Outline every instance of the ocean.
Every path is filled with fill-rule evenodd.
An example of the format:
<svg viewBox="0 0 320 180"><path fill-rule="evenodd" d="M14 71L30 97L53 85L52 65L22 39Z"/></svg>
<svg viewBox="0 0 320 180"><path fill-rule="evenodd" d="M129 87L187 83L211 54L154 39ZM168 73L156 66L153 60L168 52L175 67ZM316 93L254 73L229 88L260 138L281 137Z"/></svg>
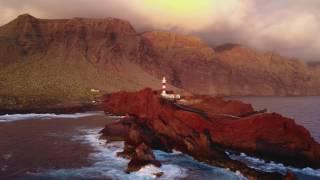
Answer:
<svg viewBox="0 0 320 180"><path fill-rule="evenodd" d="M238 172L232 172L227 169L219 168L207 165L203 163L196 161L191 157L180 152L168 153L158 151L154 151L156 157L163 165L159 168L152 166L147 166L137 172L129 174L125 173L125 171L128 160L116 156L116 153L122 150L123 146L123 142L106 144L104 140L100 139L98 132L103 128L99 126L104 123L101 113L86 113L82 114L66 115L42 114L14 115L0 116L0 128L2 123L16 123L22 120L27 127L29 119L38 119L37 123L53 120L58 118L60 120L53 123L56 124L67 119L71 119L69 124L73 121L89 118L92 116L97 116L101 119L96 126L88 126L89 121L74 127L74 132L62 137L92 148L87 158L92 163L79 167L47 168L43 168L39 171L28 171L23 174L24 179L117 179L121 180L134 179L142 180L161 179L195 179L208 180L215 179L230 180L247 179ZM245 97L234 97L230 99L236 99L253 104L257 110L266 108L271 112L277 112L291 118L295 119L297 123L302 125L309 129L313 137L320 143L320 97ZM243 153L237 155L226 152L231 158L245 163L250 167L268 172L279 172L285 174L288 170L297 175L298 179L320 179L320 170L318 170L307 167L301 169L292 167L288 167L278 162L268 162L258 158L249 156ZM1 156L8 158L13 158L16 154L7 154ZM162 177L156 178L155 174L159 172L165 172ZM9 165L0 163L0 171ZM118 117L109 117L109 121ZM33 121L30 121L34 126L37 124ZM44 136L44 134L39 134L39 136ZM55 133L54 129L51 133Z"/></svg>

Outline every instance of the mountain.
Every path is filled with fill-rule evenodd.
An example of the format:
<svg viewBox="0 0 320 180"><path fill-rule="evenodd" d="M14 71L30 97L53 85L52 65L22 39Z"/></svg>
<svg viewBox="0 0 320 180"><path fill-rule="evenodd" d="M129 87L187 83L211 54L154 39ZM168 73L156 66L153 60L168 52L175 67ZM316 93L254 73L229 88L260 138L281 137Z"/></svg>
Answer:
<svg viewBox="0 0 320 180"><path fill-rule="evenodd" d="M0 93L2 104L50 103L54 104L65 101L89 101L92 97L91 88L99 89L105 92L112 92L125 89L128 90L136 90L146 86L156 87L160 87L159 80L145 72L139 65L133 62L131 53L137 50L138 43L138 38L135 31L128 22L112 18L102 19L90 19L76 18L68 20L44 20L35 18L27 14L20 16L16 19L8 24L0 28Z"/></svg>
<svg viewBox="0 0 320 180"><path fill-rule="evenodd" d="M310 61L312 62L308 62L307 64L311 69L320 71L320 62L314 61Z"/></svg>
<svg viewBox="0 0 320 180"><path fill-rule="evenodd" d="M199 40L192 37L178 35L170 33L161 32L153 33L143 34L143 38L150 44L153 54L148 56L156 62L160 64L158 68L150 68L159 70L158 76L161 74L169 74L171 81L175 86L183 88L193 92L204 94L222 95L241 96L245 95L272 96L312 95L316 95L320 93L320 83L319 74L310 69L305 63L297 60L290 60L274 53L264 53L256 51L246 47L234 44L227 44L211 48Z"/></svg>
<svg viewBox="0 0 320 180"><path fill-rule="evenodd" d="M184 90L193 93L216 95L306 95L320 95L320 82L318 74L302 62L295 60L290 60L273 53L261 53L240 45L228 44L212 48L202 40L196 37L181 35L169 32L162 32L152 31L140 33L136 31L129 22L115 18L95 19L80 18L51 20L45 19L39 19L25 13L0 28L0 104L4 105L56 103L68 101L90 101L94 95L89 89L100 89L103 93L124 90L132 91L148 87L157 89L161 88L160 80L165 74L171 84L170 88L180 91Z"/></svg>

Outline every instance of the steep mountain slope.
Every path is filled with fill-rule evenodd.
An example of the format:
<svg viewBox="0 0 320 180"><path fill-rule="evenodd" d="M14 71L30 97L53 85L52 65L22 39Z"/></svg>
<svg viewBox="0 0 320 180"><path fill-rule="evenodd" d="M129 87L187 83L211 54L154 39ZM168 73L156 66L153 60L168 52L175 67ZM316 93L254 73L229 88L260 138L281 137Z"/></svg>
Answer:
<svg viewBox="0 0 320 180"><path fill-rule="evenodd" d="M308 67L312 69L310 70L312 70L318 73L320 78L320 62L310 62L306 65L310 66Z"/></svg>
<svg viewBox="0 0 320 180"><path fill-rule="evenodd" d="M2 104L18 104L26 102L39 103L43 102L48 103L48 101L54 103L74 100L89 101L92 95L90 91L91 88L100 89L104 92L113 92L121 89L132 90L140 89L146 86L150 86L156 88L160 87L159 80L151 76L130 60L130 53L137 50L137 42L136 32L128 22L112 18L104 19L83 19L79 18L67 20L43 20L35 18L29 15L22 15L8 24L0 28L0 94Z"/></svg>
<svg viewBox="0 0 320 180"><path fill-rule="evenodd" d="M161 68L154 68L160 71L154 74L168 74L173 84L179 87L182 87L191 91L204 94L223 95L264 95L268 96L305 95L318 95L320 92L320 81L319 74L310 69L307 65L297 60L290 60L273 53L264 53L258 52L243 46L232 44L227 44L213 48L210 48L198 39L192 37L184 36L163 32L152 32L143 34L143 39L152 51L152 53L147 53L147 57L157 62Z"/></svg>
<svg viewBox="0 0 320 180"><path fill-rule="evenodd" d="M92 97L91 88L97 88L105 92L112 92L120 90L137 90L145 87L160 88L159 80L163 75L167 76L172 85L196 93L215 95L320 95L320 79L318 73L299 61L288 60L281 56L270 53L261 53L239 45L229 44L213 48L198 38L190 36L186 36L168 32L153 32L137 33L129 22L114 18L98 19L90 19L80 18L56 20L39 19L26 14L20 16L8 24L0 27L0 104L4 105L11 104L28 104L55 103L67 101L89 101Z"/></svg>

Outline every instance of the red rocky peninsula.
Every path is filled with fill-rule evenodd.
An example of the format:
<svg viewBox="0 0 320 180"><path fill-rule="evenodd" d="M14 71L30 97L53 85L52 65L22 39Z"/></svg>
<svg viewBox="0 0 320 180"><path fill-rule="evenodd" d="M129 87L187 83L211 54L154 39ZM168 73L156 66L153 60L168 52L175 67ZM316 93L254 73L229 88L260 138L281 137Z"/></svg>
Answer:
<svg viewBox="0 0 320 180"><path fill-rule="evenodd" d="M101 132L103 137L110 141L125 140L125 148L119 155L132 159L128 165L128 172L139 170L143 166L148 164L161 165L154 157L152 150L162 150L166 152L170 152L174 149L190 155L200 161L219 167L228 168L233 171L239 171L244 175L250 179L277 179L292 178L292 175L283 176L277 173L267 173L252 169L240 162L230 159L226 152L227 151L243 152L267 159L298 167L309 167L320 168L320 145L313 139L308 131L303 127L295 123L295 121L275 113L268 113L265 111L255 111L251 105L236 101L227 101L220 98L216 98L205 96L195 96L185 97L181 100L176 101L172 101L162 98L157 92L147 88L138 92L121 92L105 95L103 106L105 112L120 115L126 115L126 117L116 122L107 125Z"/></svg>

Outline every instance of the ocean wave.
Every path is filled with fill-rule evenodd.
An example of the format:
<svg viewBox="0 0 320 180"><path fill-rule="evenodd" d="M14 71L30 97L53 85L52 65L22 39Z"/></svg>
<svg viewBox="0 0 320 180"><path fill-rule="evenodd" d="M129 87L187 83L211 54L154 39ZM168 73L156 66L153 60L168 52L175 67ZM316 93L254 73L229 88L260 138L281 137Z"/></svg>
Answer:
<svg viewBox="0 0 320 180"><path fill-rule="evenodd" d="M156 173L165 173L158 179L174 179L181 178L185 176L185 170L178 166L170 164L163 164L160 168L150 165L144 167L138 171L130 174L125 173L125 170L129 161L129 160L123 158L117 157L116 153L123 150L124 146L124 142L114 142L106 144L105 140L101 140L98 133L100 129L98 130L87 130L88 133L85 137L86 141L90 143L97 151L91 155L91 158L96 161L94 166L98 169L95 169L99 171L103 170L105 173L105 175L114 179L152 179L156 178ZM113 163L110 165L111 160Z"/></svg>
<svg viewBox="0 0 320 180"><path fill-rule="evenodd" d="M209 180L213 179L226 180L238 180L247 179L238 172L232 172L229 170L221 168L213 167L195 160L192 157L177 151L173 153L166 153L162 151L155 150L154 153L156 157L162 164L160 168L150 165L144 167L138 171L128 174L125 172L129 160L123 158L117 157L116 153L123 150L124 146L124 142L116 142L108 143L104 140L99 138L98 132L102 129L80 129L81 133L80 137L73 138L81 143L86 143L94 148L94 153L91 153L89 157L93 162L92 166L74 169L48 170L39 174L32 174L31 178L48 179L108 179L131 180L150 180L157 179L164 180L173 179L175 180L188 178L189 179L194 179ZM157 177L158 172L163 175L161 177Z"/></svg>
<svg viewBox="0 0 320 180"><path fill-rule="evenodd" d="M316 170L309 167L303 168L302 169L289 166L285 166L285 165L281 163L277 163L273 161L268 162L262 159L255 157L249 156L244 153L240 153L239 155L228 152L226 152L229 156L231 159L239 161L244 163L248 166L252 168L266 172L277 172L285 175L288 171L292 172L296 175L298 179L320 179L320 170Z"/></svg>
<svg viewBox="0 0 320 180"><path fill-rule="evenodd" d="M242 180L247 179L239 172L234 172L221 168L211 166L201 162L196 161L192 157L175 150L172 154L157 150L153 151L156 157L162 164L161 168L150 165L144 167L138 171L128 174L124 172L126 168L129 160L117 156L116 153L122 151L124 147L124 142L116 142L108 143L104 140L99 138L99 133L100 129L96 129L88 130L84 129L86 135L84 135L84 142L88 143L95 148L96 152L91 154L90 158L96 162L92 167L85 168L87 174L89 169L91 169L91 176L86 176L89 178L93 178L92 174L100 174L100 176L96 176L96 178L103 177L107 177L112 179L141 180L157 179L161 180L176 179L185 179L183 178L209 180L213 179L230 180ZM164 174L160 177L155 176L159 173L163 173Z"/></svg>
<svg viewBox="0 0 320 180"><path fill-rule="evenodd" d="M242 175L239 171L235 172L234 172L229 169L227 169L211 166L205 163L197 161L192 157L188 155L178 151L174 150L174 152L172 153L168 153L161 151L156 150L154 153L157 159L163 164L168 163L181 167L186 171L180 173L186 173L186 177L188 177L188 179L193 179L210 180L214 179L225 180L246 180L247 178Z"/></svg>
<svg viewBox="0 0 320 180"><path fill-rule="evenodd" d="M99 133L100 129L81 129L82 133L81 137L75 138L82 143L86 143L94 148L95 152L90 154L89 158L94 162L93 166L74 169L49 170L40 174L34 175L32 177L59 179L59 178L68 179L106 179L135 180L133 179L141 180L164 179L162 180L173 179L200 179L204 180L215 179L238 180L247 179L239 171L233 172L228 169L218 168L195 160L191 157L178 151L171 153L155 150L154 153L156 157L162 164L160 168L150 165L144 167L136 172L128 174L125 172L129 160L117 156L116 154L124 149L124 142L116 142L108 143L104 140L99 138ZM227 153L231 159L237 160L245 163L250 167L267 172L278 172L285 174L289 170L295 174L300 179L320 179L320 171L309 168L297 169L299 168L287 167L280 163L272 162L266 162L265 160L249 156L244 153L238 155L230 153ZM158 178L156 174L164 174Z"/></svg>
<svg viewBox="0 0 320 180"><path fill-rule="evenodd" d="M35 174L31 175L32 177L41 178L57 179L61 178L66 179L96 179L108 179L141 180L148 180L155 179L157 173L164 173L161 177L156 179L178 179L182 178L186 176L186 170L176 165L170 164L163 164L160 168L152 166L145 166L140 170L136 172L129 174L125 172L129 160L116 156L117 152L123 151L124 146L124 142L116 142L108 143L104 140L99 138L99 134L98 132L102 129L94 129L88 130L82 129L84 135L82 137L82 143L87 143L94 148L95 152L90 154L89 158L95 163L92 166L75 169L71 169L49 170L40 174ZM79 137L73 139L76 139L80 141Z"/></svg>
<svg viewBox="0 0 320 180"><path fill-rule="evenodd" d="M38 114L34 113L24 114L13 114L1 115L0 118L0 122L9 122L25 120L36 119L53 119L57 118L72 119L99 115L103 115L105 113L98 111L96 112L77 113L71 114L55 114L51 113L45 114Z"/></svg>

